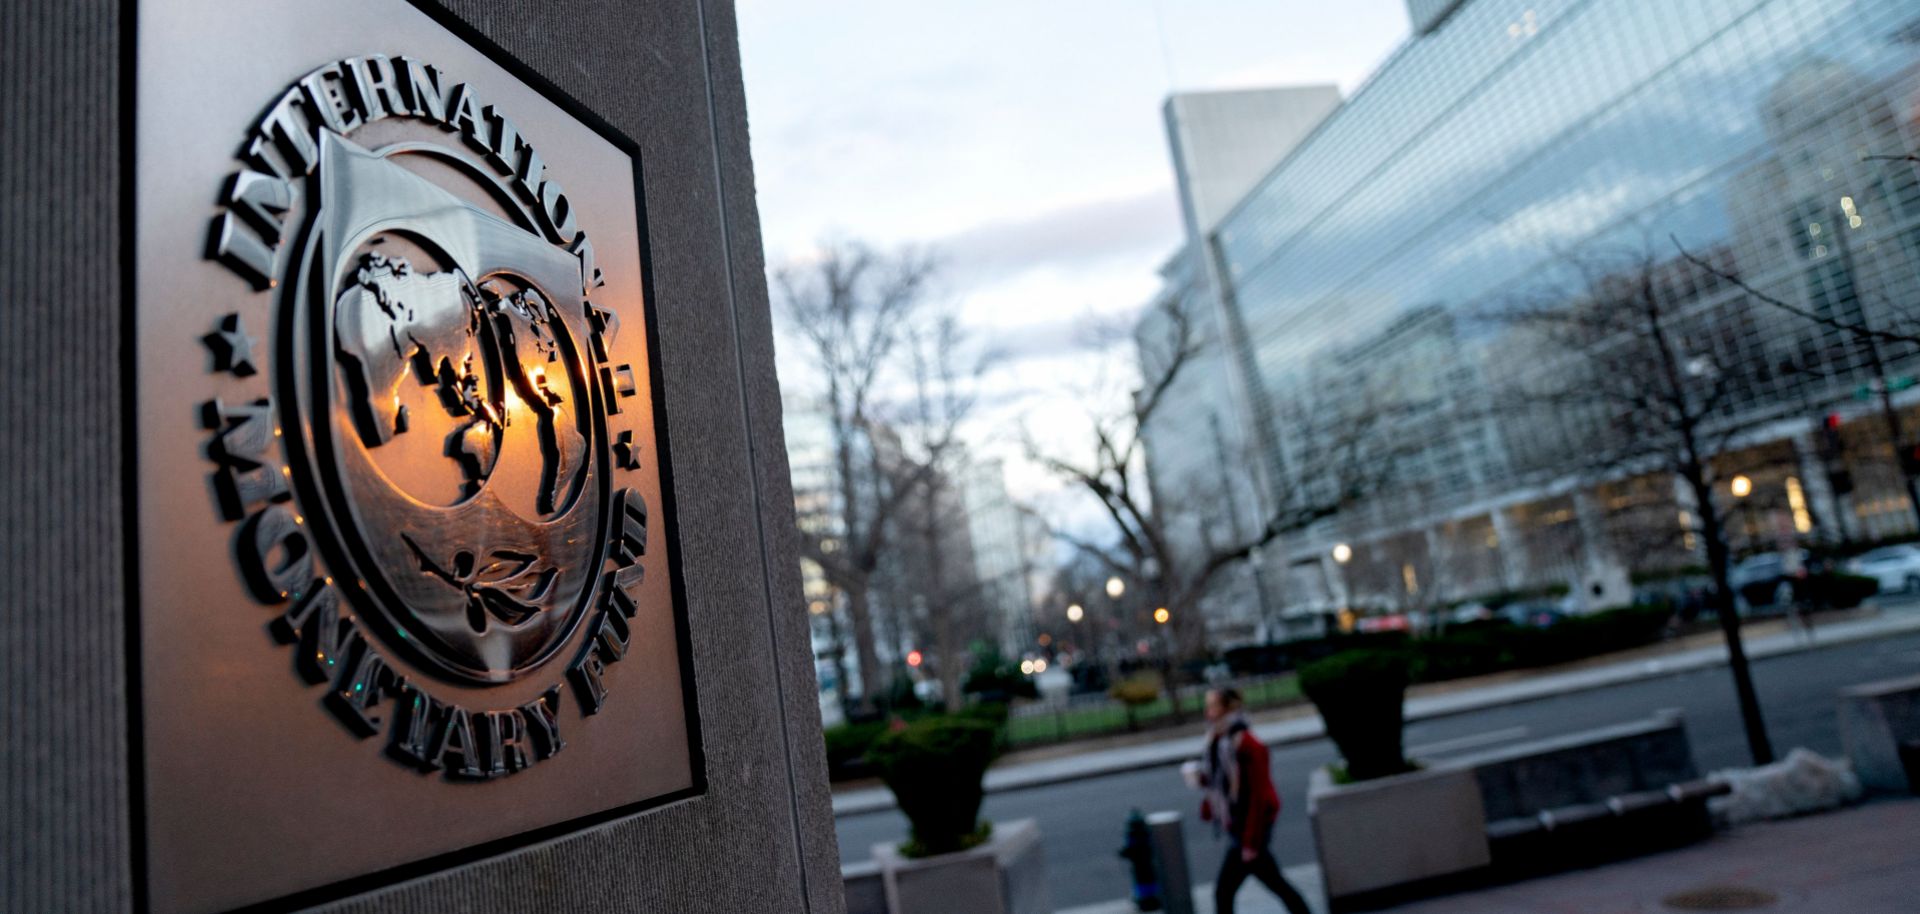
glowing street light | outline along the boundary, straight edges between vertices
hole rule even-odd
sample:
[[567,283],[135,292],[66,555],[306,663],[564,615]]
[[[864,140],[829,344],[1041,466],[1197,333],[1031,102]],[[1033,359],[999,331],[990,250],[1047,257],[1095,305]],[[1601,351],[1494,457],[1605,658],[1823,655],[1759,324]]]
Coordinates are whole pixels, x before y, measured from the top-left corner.
[[1115,576],[1109,578],[1105,586],[1106,593],[1110,598],[1119,599],[1123,594],[1125,590],[1125,584],[1119,577]]
[[1743,474],[1734,476],[1730,482],[1730,489],[1735,498],[1745,498],[1751,493],[1753,486],[1752,480],[1747,476]]
[[1353,554],[1353,550],[1349,544],[1343,542],[1335,545],[1332,549],[1331,554],[1336,563],[1344,565],[1350,561]]
[[1164,607],[1160,607],[1155,610],[1153,614],[1154,621],[1158,624],[1167,624],[1170,618],[1170,614],[1168,609]]
[[1072,604],[1067,607],[1066,614],[1068,620],[1073,623],[1077,623],[1081,621],[1084,615],[1084,609],[1078,604]]

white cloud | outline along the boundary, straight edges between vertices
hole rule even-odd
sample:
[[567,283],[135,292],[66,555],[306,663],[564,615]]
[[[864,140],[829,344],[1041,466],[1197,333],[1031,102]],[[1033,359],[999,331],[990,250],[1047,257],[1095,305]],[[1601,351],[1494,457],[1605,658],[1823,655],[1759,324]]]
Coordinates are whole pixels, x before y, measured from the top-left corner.
[[[1159,105],[1170,91],[1283,83],[1358,84],[1407,31],[1402,0],[1021,0],[739,0],[738,9],[762,226],[770,264],[804,258],[823,237],[853,237],[884,247],[907,243],[935,245],[949,254],[941,286],[983,342],[999,344],[1009,355],[982,383],[994,401],[983,409],[974,448],[1008,458],[1009,486],[1025,498],[1045,498],[1049,476],[1020,458],[1017,437],[1021,417],[1061,449],[1085,446],[1074,434],[1091,409],[1124,409],[1129,367],[1123,353],[1094,354],[1077,345],[1077,328],[1085,318],[1133,314],[1158,288],[1157,268],[1179,242],[1179,224]],[[1081,389],[1090,377],[1102,379],[1096,395]]]

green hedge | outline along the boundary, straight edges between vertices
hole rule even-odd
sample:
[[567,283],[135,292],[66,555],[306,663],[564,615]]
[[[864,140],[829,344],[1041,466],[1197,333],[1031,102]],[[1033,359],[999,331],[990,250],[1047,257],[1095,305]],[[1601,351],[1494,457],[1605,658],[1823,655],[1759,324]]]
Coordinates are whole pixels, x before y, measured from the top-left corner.
[[1405,648],[1413,653],[1413,677],[1416,682],[1436,682],[1509,670],[1564,663],[1654,643],[1664,637],[1673,610],[1666,603],[1603,610],[1589,615],[1566,617],[1545,628],[1520,627],[1505,623],[1458,625],[1437,637],[1408,641]]
[[1847,609],[1859,606],[1864,600],[1878,592],[1878,582],[1874,578],[1839,572],[1822,572],[1811,575],[1796,585],[1795,595],[1797,599],[1810,602],[1816,606]]

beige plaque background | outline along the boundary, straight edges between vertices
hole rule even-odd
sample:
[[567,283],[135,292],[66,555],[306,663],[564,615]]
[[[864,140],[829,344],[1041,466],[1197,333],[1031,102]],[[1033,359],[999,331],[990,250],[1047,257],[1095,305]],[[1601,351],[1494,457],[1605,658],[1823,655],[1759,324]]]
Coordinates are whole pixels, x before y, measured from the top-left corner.
[[[642,470],[621,475],[654,505],[646,578],[630,655],[607,669],[608,704],[597,716],[583,719],[569,687],[559,716],[565,751],[520,773],[489,782],[461,783],[410,769],[384,756],[385,734],[358,739],[320,705],[326,687],[308,685],[293,673],[291,650],[272,639],[266,625],[280,610],[254,601],[244,589],[232,555],[236,529],[215,510],[198,411],[208,399],[250,400],[273,391],[272,299],[205,255],[208,226],[242,141],[268,105],[305,72],[342,58],[368,54],[404,55],[438,66],[446,83],[465,82],[517,125],[573,199],[607,282],[591,299],[623,316],[611,361],[632,364],[643,386],[649,375],[634,162],[628,155],[403,0],[330,0],[326,2],[158,0],[139,4],[135,144],[137,419],[141,701],[145,766],[145,833],[150,905],[159,912],[216,910],[269,900],[693,789],[698,782],[691,758],[678,650],[652,398],[645,389],[609,418],[609,434],[631,429],[645,446]],[[522,680],[494,688],[466,688],[408,666],[375,638],[383,656],[438,696],[474,708],[508,708],[560,680],[572,646]],[[214,372],[201,336],[232,311],[242,315],[264,372],[247,379]]]

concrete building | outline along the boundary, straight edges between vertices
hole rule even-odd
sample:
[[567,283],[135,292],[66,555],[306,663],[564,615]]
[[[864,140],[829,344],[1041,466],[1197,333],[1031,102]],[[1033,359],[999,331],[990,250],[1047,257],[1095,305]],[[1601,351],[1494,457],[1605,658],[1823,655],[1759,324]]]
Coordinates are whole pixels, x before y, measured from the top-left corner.
[[960,472],[959,486],[971,547],[973,574],[985,630],[991,633],[1003,655],[1016,660],[1034,649],[1036,593],[1035,578],[1043,564],[1050,541],[1037,518],[1021,509],[1007,493],[1002,462],[996,459],[970,461]]
[[[1821,319],[1885,328],[1910,326],[1920,282],[1920,173],[1901,157],[1920,150],[1920,10],[1898,0],[1743,0],[1677,5],[1523,0],[1409,0],[1414,32],[1366,83],[1195,240],[1208,256],[1167,269],[1165,299],[1192,302],[1196,285],[1211,284],[1211,316],[1194,321],[1221,350],[1188,397],[1231,404],[1226,435],[1160,428],[1147,441],[1155,481],[1200,478],[1196,467],[1244,465],[1262,495],[1313,483],[1301,458],[1317,435],[1372,415],[1397,464],[1392,482],[1286,542],[1279,600],[1299,618],[1346,605],[1415,610],[1497,593],[1568,587],[1582,609],[1627,601],[1631,575],[1697,563],[1693,508],[1659,471],[1579,466],[1597,417],[1541,407],[1515,412],[1492,408],[1541,378],[1565,377],[1573,366],[1485,316],[1516,301],[1564,300],[1631,277],[1596,266],[1630,255],[1662,302],[1694,328],[1699,351],[1744,369],[1724,413],[1728,442],[1714,461],[1724,477],[1747,472],[1756,485],[1732,532],[1735,548],[1771,548],[1787,523],[1798,537],[1874,538],[1913,533],[1917,524],[1887,437],[1864,392],[1883,382],[1906,389],[1918,367],[1915,346],[1892,342],[1879,348],[1880,372],[1852,335],[1760,303],[1680,254],[1675,247]],[[1828,413],[1842,423],[1842,453],[1824,452],[1814,430]],[[1154,315],[1141,325],[1143,366],[1151,364]]]

